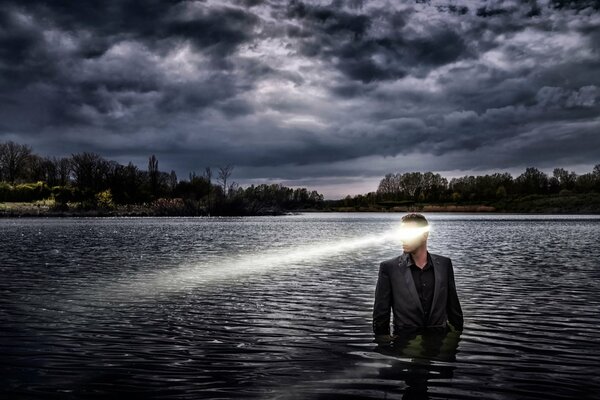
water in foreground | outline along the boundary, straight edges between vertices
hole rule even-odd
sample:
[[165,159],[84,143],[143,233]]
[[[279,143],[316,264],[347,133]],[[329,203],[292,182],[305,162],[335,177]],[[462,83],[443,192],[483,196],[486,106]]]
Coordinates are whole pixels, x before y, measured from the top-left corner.
[[600,216],[560,216],[461,214],[425,214],[430,220],[429,251],[452,258],[465,321],[464,332],[430,332],[401,338],[392,347],[374,344],[371,329],[371,311],[379,261],[401,254],[401,246],[393,236],[400,214],[313,213],[281,217],[0,219],[0,348],[0,398],[182,398],[346,399],[369,398],[546,399],[600,398]]

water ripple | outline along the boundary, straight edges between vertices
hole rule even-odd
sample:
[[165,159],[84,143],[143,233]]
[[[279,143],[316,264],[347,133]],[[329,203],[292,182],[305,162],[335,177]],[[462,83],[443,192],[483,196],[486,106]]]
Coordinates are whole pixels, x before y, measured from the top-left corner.
[[291,216],[239,218],[140,218],[0,219],[0,301],[2,398],[202,398],[321,399],[364,398],[527,399],[593,399],[600,393],[600,316],[600,216],[555,216],[432,214],[429,250],[452,258],[465,321],[464,332],[431,332],[405,337],[387,346],[372,342],[371,317],[378,262],[400,254],[401,248],[391,233],[400,216],[392,214],[311,214]]

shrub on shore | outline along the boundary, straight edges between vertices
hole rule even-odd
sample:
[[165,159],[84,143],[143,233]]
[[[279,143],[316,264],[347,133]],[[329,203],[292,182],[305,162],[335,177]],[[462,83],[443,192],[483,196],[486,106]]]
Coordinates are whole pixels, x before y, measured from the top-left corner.
[[38,200],[42,200],[47,198],[51,195],[52,191],[46,182],[40,181],[32,183],[22,183],[13,185],[6,182],[0,182],[0,201],[5,202],[32,202]]

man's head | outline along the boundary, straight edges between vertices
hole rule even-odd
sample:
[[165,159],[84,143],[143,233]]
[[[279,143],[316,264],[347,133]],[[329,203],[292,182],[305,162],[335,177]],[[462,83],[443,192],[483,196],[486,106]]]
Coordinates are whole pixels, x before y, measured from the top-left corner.
[[427,219],[422,214],[416,213],[410,213],[403,216],[401,220],[400,237],[404,252],[411,253],[418,249],[422,246],[426,246],[429,229],[429,225]]

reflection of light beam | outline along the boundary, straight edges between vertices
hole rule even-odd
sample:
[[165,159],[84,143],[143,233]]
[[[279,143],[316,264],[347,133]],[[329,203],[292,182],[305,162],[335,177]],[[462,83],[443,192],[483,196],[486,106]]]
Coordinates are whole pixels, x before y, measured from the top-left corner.
[[138,290],[145,293],[154,293],[162,291],[176,291],[183,290],[214,281],[235,279],[239,277],[266,272],[270,270],[284,268],[289,264],[300,266],[312,266],[309,262],[333,255],[398,238],[401,230],[397,228],[381,234],[371,235],[319,244],[311,244],[278,250],[260,251],[211,262],[184,265],[171,269],[143,275],[136,279],[130,280],[125,285],[129,288],[123,288],[115,292]]

